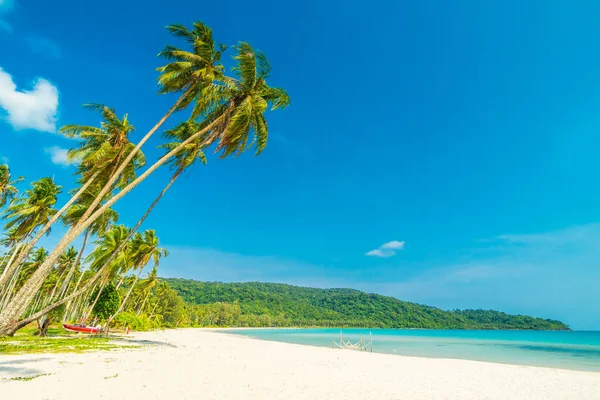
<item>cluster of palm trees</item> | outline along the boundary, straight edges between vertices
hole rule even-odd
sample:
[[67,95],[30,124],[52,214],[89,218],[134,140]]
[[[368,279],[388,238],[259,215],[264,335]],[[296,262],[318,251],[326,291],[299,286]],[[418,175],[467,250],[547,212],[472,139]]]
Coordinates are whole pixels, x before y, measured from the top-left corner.
[[[108,282],[118,282],[133,271],[136,275],[117,312],[127,306],[142,270],[152,260],[156,267],[160,258],[167,253],[159,247],[155,231],[138,232],[145,219],[179,176],[194,163],[206,163],[205,152],[210,147],[223,158],[254,149],[258,155],[265,147],[268,139],[267,111],[286,107],[290,101],[285,90],[267,85],[271,68],[265,56],[243,41],[235,46],[233,76],[227,75],[220,58],[227,48],[215,42],[210,28],[198,21],[189,29],[181,24],[166,27],[174,36],[183,40],[187,46],[183,49],[168,45],[158,55],[168,63],[159,69],[159,94],[178,94],[174,104],[136,144],[129,140],[135,130],[127,115],[119,118],[115,110],[104,105],[95,104],[86,106],[102,116],[100,126],[67,125],[60,129],[61,133],[77,141],[78,146],[69,151],[69,157],[77,162],[77,186],[66,203],[57,210],[57,199],[62,190],[50,177],[31,183],[31,188],[19,196],[15,185],[20,180],[12,180],[8,166],[0,168],[0,207],[4,207],[5,229],[3,243],[6,250],[0,262],[0,336],[11,335],[30,322],[42,321],[65,304],[63,318],[86,317],[93,308],[94,298],[89,302],[90,292],[99,293]],[[116,225],[118,215],[112,206],[160,168],[170,166],[172,175],[133,228]],[[187,121],[164,131],[163,154],[148,167],[142,148],[162,127],[173,114],[185,110],[189,112]],[[37,247],[40,239],[58,222],[63,222],[69,228],[51,251]],[[79,235],[83,237],[82,249],[75,250],[71,244]],[[95,247],[88,256],[84,258],[85,247],[92,239]]]

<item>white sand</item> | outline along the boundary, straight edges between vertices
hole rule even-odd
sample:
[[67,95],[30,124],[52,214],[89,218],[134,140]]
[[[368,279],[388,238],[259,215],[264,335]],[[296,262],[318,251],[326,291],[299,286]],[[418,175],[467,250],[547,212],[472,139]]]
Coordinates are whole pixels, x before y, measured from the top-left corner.
[[[135,334],[135,339],[158,342],[151,347],[137,350],[120,350],[79,354],[49,354],[18,356],[0,356],[0,399],[185,399],[305,399],[309,400],[328,399],[353,400],[378,399],[499,399],[506,400],[529,399],[600,399],[600,373],[517,366],[458,360],[419,358],[331,349],[263,341],[198,329],[183,329],[170,331]],[[40,374],[52,374],[25,381],[14,381],[11,377],[35,376]]]

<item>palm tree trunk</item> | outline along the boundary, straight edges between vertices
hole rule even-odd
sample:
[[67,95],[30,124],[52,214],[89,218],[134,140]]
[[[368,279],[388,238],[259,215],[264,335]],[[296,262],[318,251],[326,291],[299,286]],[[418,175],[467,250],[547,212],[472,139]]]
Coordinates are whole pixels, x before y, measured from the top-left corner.
[[51,302],[54,298],[55,293],[59,286],[60,280],[66,271],[67,270],[63,270],[63,272],[59,275],[52,291],[49,297],[46,299],[45,303],[47,304]]
[[[199,137],[201,135],[209,131],[220,121],[227,115],[223,114],[203,129],[195,133],[161,158],[141,175],[112,198],[105,203],[84,222],[77,225],[68,231],[52,252],[40,266],[14,297],[10,305],[0,312],[0,337],[9,335],[11,331],[11,327],[16,325],[33,298],[51,271],[52,267],[62,253],[80,233],[92,223],[110,207],[137,186],[162,165],[175,155],[180,152],[182,148]],[[167,186],[151,206],[143,218],[145,219],[151,210],[166,191]],[[140,227],[140,221],[135,230]]]
[[101,276],[98,274],[90,279],[84,286],[70,295],[56,302],[20,321],[14,323],[8,328],[6,336],[13,336],[15,332],[32,322],[45,315],[67,302],[82,294],[90,289]]
[[149,316],[149,319],[151,319],[154,314],[157,307],[159,303],[158,299],[154,306]]
[[194,88],[192,83],[188,88],[179,98],[175,103],[150,131],[140,140],[136,146],[114,172],[83,215],[78,223],[78,225],[85,222],[102,200],[106,194],[110,191],[120,175],[133,159],[142,147],[172,114],[180,105],[191,92]]
[[114,289],[118,290],[123,283],[125,279],[126,275],[125,271],[117,284],[116,288]]
[[13,252],[4,269],[1,276],[0,277],[0,294],[2,291],[2,289],[6,282],[9,278],[10,274],[8,274],[9,270],[10,270],[13,263],[14,259],[19,252],[20,249],[22,244],[20,243],[16,245],[15,246]]
[[[6,265],[3,270],[2,274],[0,276],[0,282],[3,282],[14,259],[17,253],[20,246],[21,246],[21,243],[16,244],[12,245],[12,253],[9,249],[4,257],[3,262],[8,258],[8,261]],[[2,290],[2,284],[0,284],[0,293]]]
[[146,294],[142,303],[141,304],[141,305],[136,313],[136,316],[139,316],[142,312],[143,310],[150,293],[150,291],[149,289],[146,293]]
[[[65,322],[68,314],[71,309],[72,302],[70,299],[67,303],[65,310],[65,313],[63,317],[63,322]],[[73,292],[76,292],[82,280],[84,275],[84,271],[81,271],[80,276],[78,279],[74,289],[73,288]],[[77,309],[77,308],[78,307],[74,308]]]
[[[25,258],[33,248],[38,241],[62,215],[80,196],[98,176],[98,173],[95,173],[76,193],[57,213],[40,229],[36,235],[25,247],[20,253],[19,256],[15,262],[15,265],[19,265]],[[5,270],[0,278],[0,289],[5,283],[6,279],[4,276],[8,269]]]
[[37,296],[36,294],[36,298],[33,303],[33,307],[30,308],[29,315],[31,315],[37,308],[38,307],[41,300],[41,292],[38,292]]
[[[188,88],[179,98],[175,103],[157,123],[140,141],[134,149],[130,152],[126,158],[114,172],[100,192],[77,224],[70,229],[76,228],[87,219],[94,210],[100,203],[104,197],[112,187],[120,175],[145,143],[162,125],[176,110],[193,89],[193,83],[191,83]],[[30,245],[26,246],[25,254],[28,254],[33,247],[43,235],[77,199],[92,182],[98,176],[99,172],[96,172],[80,189],[44,226],[36,236]],[[5,283],[4,279],[0,278],[0,288]],[[2,329],[0,322],[0,336]],[[18,263],[23,261],[19,258]],[[3,319],[0,314],[0,321]],[[69,231],[65,236],[69,236]]]
[[104,288],[108,282],[110,280],[108,275],[99,287],[97,294],[94,300],[83,317],[84,320],[87,320],[90,316],[93,311],[94,308],[97,303]]
[[79,266],[82,255],[86,246],[86,244],[90,234],[90,230],[91,229],[87,228],[84,234],[84,238],[82,246],[75,260],[70,269],[68,274],[63,283],[59,292],[59,297],[63,297],[68,289],[68,286],[72,278],[77,267]]
[[14,272],[2,297],[2,299],[0,303],[0,310],[1,310],[9,303],[10,299],[11,299],[21,271],[20,267],[18,267]]
[[125,297],[121,303],[117,311],[111,316],[109,318],[106,323],[105,328],[105,333],[107,336],[109,332],[109,328],[110,324],[115,317],[117,315],[122,311],[135,286],[138,280],[140,275],[145,267],[141,267],[139,270],[138,274],[136,276],[134,281],[128,290],[128,291]]

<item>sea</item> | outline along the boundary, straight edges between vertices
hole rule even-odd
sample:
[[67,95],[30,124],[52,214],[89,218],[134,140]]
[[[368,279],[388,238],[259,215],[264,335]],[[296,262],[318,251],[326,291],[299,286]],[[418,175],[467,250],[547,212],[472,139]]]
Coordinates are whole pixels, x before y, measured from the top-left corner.
[[488,362],[600,372],[600,332],[584,331],[515,331],[455,330],[421,330],[348,328],[343,330],[333,328],[321,329],[252,329],[226,330],[227,333],[247,336],[258,339],[331,348],[334,340],[339,342],[341,331],[344,341],[359,342],[361,334],[366,340],[371,334],[373,352],[409,356],[474,360]]

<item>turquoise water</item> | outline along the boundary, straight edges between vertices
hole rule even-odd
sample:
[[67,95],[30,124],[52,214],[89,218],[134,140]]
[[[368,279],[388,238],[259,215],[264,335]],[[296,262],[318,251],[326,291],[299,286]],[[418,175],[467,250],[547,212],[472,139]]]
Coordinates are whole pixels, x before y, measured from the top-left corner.
[[[568,331],[476,331],[454,330],[405,330],[383,329],[343,329],[344,341],[358,342],[360,334],[368,336],[372,331],[374,352],[423,357],[464,359],[511,364],[526,365],[600,372],[600,332]],[[340,329],[249,329],[247,330],[226,331],[227,333],[238,334],[265,340],[326,347],[331,347],[334,340],[339,341]]]

